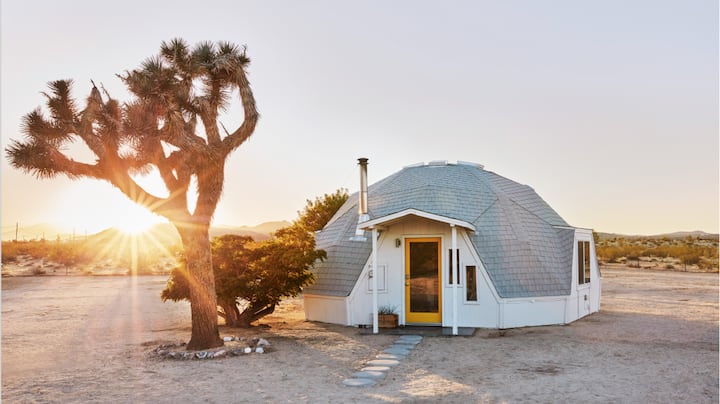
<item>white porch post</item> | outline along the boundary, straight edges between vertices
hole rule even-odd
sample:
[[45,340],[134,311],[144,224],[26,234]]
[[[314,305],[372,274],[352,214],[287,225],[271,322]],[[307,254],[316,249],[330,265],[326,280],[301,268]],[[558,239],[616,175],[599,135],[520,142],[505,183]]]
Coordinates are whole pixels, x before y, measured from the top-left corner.
[[[459,282],[459,271],[456,270],[459,266],[457,250],[457,229],[455,225],[451,223],[451,242],[452,246],[450,259],[453,264],[451,270],[453,275],[452,292],[452,310],[453,314],[452,327],[452,335],[458,335],[458,323],[457,314],[458,310],[457,303],[457,286]],[[453,258],[452,255],[456,255]]]
[[378,327],[378,301],[377,288],[378,284],[377,279],[378,274],[377,255],[377,237],[378,233],[377,228],[373,225],[371,234],[372,240],[372,302],[373,314],[372,312],[373,320],[373,333],[376,334],[379,332]]

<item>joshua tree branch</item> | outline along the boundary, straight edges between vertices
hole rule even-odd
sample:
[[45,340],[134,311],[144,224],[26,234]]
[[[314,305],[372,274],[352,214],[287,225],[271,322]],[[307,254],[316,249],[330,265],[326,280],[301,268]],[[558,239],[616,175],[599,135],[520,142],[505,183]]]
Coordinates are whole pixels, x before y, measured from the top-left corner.
[[253,93],[244,71],[238,73],[237,84],[244,110],[244,120],[240,127],[231,134],[223,139],[223,151],[225,155],[229,154],[247,140],[252,134],[259,118],[259,114],[257,110]]

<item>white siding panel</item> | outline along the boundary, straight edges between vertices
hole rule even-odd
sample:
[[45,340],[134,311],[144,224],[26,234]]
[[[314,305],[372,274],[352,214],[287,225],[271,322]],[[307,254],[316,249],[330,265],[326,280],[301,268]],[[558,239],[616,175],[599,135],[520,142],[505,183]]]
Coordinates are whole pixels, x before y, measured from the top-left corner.
[[503,323],[499,328],[509,328],[546,325],[565,324],[564,314],[565,310],[566,299],[562,297],[560,298],[541,298],[517,301],[507,301],[501,304]]
[[305,294],[303,298],[306,316],[306,320],[345,325],[350,325],[347,316],[347,299],[334,297],[311,295]]

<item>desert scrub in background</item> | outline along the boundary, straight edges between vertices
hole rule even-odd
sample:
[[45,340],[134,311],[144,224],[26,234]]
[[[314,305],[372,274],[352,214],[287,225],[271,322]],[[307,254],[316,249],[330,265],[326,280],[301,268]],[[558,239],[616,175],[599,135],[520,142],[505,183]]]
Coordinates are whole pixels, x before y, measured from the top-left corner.
[[[650,261],[665,260],[673,260],[681,265],[680,269],[686,270],[693,265],[702,271],[718,272],[718,238],[707,238],[689,237],[678,239],[672,239],[668,237],[639,237],[633,238],[613,237],[599,240],[596,244],[598,260],[605,263],[625,262],[634,267],[639,267],[640,259],[644,258]],[[666,264],[664,269],[678,269],[674,264]]]
[[133,262],[141,269],[140,273],[150,273],[149,267],[158,264],[164,259],[173,259],[177,249],[173,246],[153,247],[144,246],[134,250],[128,245],[116,245],[111,242],[100,243],[89,240],[63,241],[33,240],[29,241],[2,241],[2,263],[9,263],[16,262],[23,257],[29,257],[33,259],[42,259],[65,266],[81,265],[111,261],[121,266],[130,268]]
[[33,258],[46,258],[49,254],[48,242],[44,240],[38,241],[2,241],[2,262],[4,263],[15,262],[20,256],[29,256]]

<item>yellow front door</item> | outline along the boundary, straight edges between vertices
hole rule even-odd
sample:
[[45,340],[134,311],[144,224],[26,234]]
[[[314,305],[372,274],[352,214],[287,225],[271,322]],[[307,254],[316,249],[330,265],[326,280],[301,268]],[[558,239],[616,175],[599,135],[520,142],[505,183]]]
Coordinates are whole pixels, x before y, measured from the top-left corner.
[[412,238],[405,241],[405,305],[406,323],[441,323],[442,296],[441,279],[441,238]]

